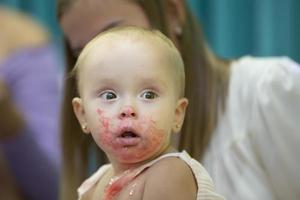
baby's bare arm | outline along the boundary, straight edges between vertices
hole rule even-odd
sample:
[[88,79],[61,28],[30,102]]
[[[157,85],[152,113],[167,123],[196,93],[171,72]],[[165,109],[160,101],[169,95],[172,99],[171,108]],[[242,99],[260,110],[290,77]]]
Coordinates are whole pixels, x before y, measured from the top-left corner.
[[174,157],[169,157],[171,158],[166,158],[160,161],[156,164],[149,168],[147,172],[147,178],[145,184],[144,192],[143,196],[143,200],[195,200],[197,195],[197,184],[193,174],[190,168],[185,162],[178,158]]

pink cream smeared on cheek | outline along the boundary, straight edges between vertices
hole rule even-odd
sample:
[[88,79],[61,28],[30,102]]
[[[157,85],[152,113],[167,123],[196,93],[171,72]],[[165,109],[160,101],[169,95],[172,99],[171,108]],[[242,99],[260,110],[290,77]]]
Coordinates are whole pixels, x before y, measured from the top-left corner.
[[108,146],[109,148],[109,144],[113,144],[112,143],[114,139],[112,132],[112,124],[110,123],[111,119],[110,119],[104,115],[104,112],[99,109],[97,109],[98,117],[99,117],[100,127],[101,131],[100,129],[99,134],[97,138],[97,144],[100,144],[100,146],[104,151]]
[[102,111],[99,109],[97,109],[97,112],[99,116],[99,120],[101,123],[102,127],[106,130],[110,129],[109,128],[109,119],[108,118],[104,116],[103,111]]

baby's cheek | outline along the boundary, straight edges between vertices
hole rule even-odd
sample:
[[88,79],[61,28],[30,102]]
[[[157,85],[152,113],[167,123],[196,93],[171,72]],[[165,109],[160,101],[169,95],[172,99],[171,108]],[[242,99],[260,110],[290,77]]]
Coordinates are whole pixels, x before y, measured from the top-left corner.
[[147,133],[148,143],[149,147],[148,145],[149,150],[153,149],[158,148],[163,141],[166,136],[166,134],[164,130],[156,127],[154,123],[150,123],[150,125],[146,128],[145,133]]
[[107,145],[112,143],[113,139],[112,128],[113,130],[112,118],[111,120],[108,116],[107,118],[100,109],[97,109],[98,119],[97,131],[96,129],[95,131],[95,135],[94,140],[95,138],[96,142],[102,149],[106,147]]
[[110,145],[108,144],[112,144],[113,140],[113,138],[111,134],[105,133],[101,131],[98,132],[97,144],[99,144],[100,148],[103,150],[107,149]]

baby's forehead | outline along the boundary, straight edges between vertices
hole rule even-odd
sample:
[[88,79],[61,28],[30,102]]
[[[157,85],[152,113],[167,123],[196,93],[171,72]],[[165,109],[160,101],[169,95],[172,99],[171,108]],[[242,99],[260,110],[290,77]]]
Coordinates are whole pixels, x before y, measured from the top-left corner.
[[114,31],[99,35],[90,42],[84,49],[82,53],[79,58],[80,60],[90,57],[95,61],[95,57],[100,59],[104,57],[113,57],[116,52],[118,53],[124,51],[127,53],[132,51],[132,54],[125,54],[130,57],[132,56],[135,57],[141,53],[146,55],[153,56],[153,59],[158,59],[163,62],[173,65],[173,67],[182,64],[182,60],[180,54],[174,44],[165,36],[161,33],[157,31],[141,30],[137,29],[131,29],[127,30],[126,27],[124,30],[120,30]]
[[80,59],[82,60],[80,65],[84,64],[83,65],[98,61],[104,58],[111,58],[118,54],[118,55],[123,53],[130,57],[135,57],[135,58],[141,54],[148,55],[146,56],[151,57],[156,60],[165,61],[169,63],[169,60],[172,59],[174,53],[172,49],[157,38],[146,35],[143,37],[139,36],[139,37],[133,36],[109,34],[97,39],[81,53],[83,54]]
[[91,45],[99,49],[105,50],[114,49],[119,49],[126,45],[133,46],[137,48],[141,48],[141,50],[151,51],[155,51],[159,50],[161,52],[159,53],[166,52],[167,52],[171,50],[161,39],[156,36],[150,35],[151,34],[137,35],[131,35],[123,34],[125,35],[112,33],[110,34],[104,35],[104,36],[95,41],[94,45]]

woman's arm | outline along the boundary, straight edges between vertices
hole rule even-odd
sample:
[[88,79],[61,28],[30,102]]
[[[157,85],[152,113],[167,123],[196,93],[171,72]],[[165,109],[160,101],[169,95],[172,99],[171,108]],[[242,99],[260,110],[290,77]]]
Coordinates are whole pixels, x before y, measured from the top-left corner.
[[279,60],[265,70],[257,84],[257,92],[250,121],[249,128],[252,135],[253,144],[256,151],[257,158],[265,172],[275,196],[279,199],[298,199],[300,195],[300,158],[299,154],[300,150],[300,66],[288,58],[284,58]]

